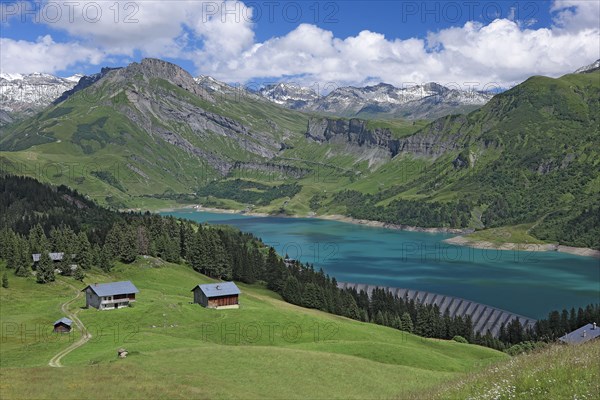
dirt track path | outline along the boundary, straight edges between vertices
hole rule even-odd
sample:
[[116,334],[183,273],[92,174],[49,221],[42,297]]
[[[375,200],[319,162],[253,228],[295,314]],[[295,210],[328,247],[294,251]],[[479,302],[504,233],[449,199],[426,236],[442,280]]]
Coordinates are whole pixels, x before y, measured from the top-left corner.
[[78,340],[59,352],[49,361],[48,365],[52,367],[62,367],[61,360],[62,358],[74,350],[82,346],[92,338],[92,335],[86,330],[84,325],[76,315],[79,310],[73,313],[69,309],[70,305],[82,296],[82,292],[70,284],[66,284],[75,290],[77,294],[74,298],[62,304],[61,307],[62,312],[70,319],[71,319],[83,335]]

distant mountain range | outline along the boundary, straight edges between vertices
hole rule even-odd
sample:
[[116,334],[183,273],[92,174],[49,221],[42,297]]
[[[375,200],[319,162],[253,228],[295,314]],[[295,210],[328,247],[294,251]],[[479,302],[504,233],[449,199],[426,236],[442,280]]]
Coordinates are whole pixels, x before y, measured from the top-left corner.
[[[267,85],[255,91],[228,85],[209,76],[201,75],[193,79],[208,92],[230,94],[240,92],[247,97],[255,98],[259,96],[288,109],[319,113],[335,116],[365,118],[373,118],[434,119],[445,115],[470,112],[484,105],[493,97],[492,93],[453,89],[433,82],[400,88],[384,83],[370,86],[358,87],[349,86],[336,88],[326,95],[321,95],[311,88],[285,82]],[[103,68],[101,72],[87,76],[79,74],[65,78],[43,73],[19,74],[0,74],[0,127],[26,116],[32,115],[54,102],[58,103],[77,91],[89,86],[109,72],[112,68]],[[588,73],[600,69],[600,59],[593,63],[578,69],[574,73]]]
[[389,84],[381,83],[373,86],[357,87],[350,86],[337,88],[325,96],[321,96],[309,88],[282,83],[266,86],[257,92],[262,96],[276,103],[291,109],[324,113],[337,116],[371,118],[376,117],[414,119],[432,119],[449,114],[469,112],[487,103],[494,96],[489,93],[452,89],[433,82],[425,84],[399,88]]
[[[485,104],[493,95],[486,93],[451,89],[435,83],[399,88],[383,83],[374,86],[356,87],[340,87],[325,95],[319,95],[312,89],[286,83],[268,85],[255,92],[232,86],[208,76],[201,75],[195,78],[196,82],[209,92],[232,94],[240,90],[247,97],[260,96],[276,104],[290,109],[346,117],[380,118],[431,119],[450,114],[469,112]],[[0,126],[33,114],[54,102],[61,102],[73,93],[92,84],[112,69],[104,67],[101,72],[87,76],[79,75],[63,78],[48,74],[0,74]]]

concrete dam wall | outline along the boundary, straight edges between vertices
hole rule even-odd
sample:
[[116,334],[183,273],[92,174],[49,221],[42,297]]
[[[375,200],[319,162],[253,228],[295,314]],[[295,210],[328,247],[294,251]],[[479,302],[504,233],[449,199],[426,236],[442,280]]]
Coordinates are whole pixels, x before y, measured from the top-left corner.
[[506,325],[517,317],[524,328],[533,327],[536,322],[535,319],[527,317],[487,305],[456,297],[409,289],[379,286],[374,285],[338,282],[338,287],[342,289],[354,289],[358,292],[365,291],[370,297],[373,289],[384,289],[396,296],[400,298],[407,298],[423,304],[432,305],[434,304],[438,306],[442,315],[447,309],[451,317],[458,316],[465,317],[469,315],[472,319],[474,332],[479,332],[482,336],[489,330],[494,337],[498,336],[500,328],[502,324]]

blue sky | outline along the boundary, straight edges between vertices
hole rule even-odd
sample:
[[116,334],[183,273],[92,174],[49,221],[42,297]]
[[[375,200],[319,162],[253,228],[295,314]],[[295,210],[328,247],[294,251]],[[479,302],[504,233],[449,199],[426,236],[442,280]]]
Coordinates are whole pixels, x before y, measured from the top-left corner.
[[0,70],[7,73],[47,72],[62,76],[96,72],[103,66],[119,66],[148,57],[162,58],[180,65],[194,75],[207,74],[228,82],[298,81],[303,84],[325,85],[330,82],[359,85],[383,81],[398,85],[431,81],[464,85],[475,82],[481,87],[487,84],[510,86],[534,74],[559,76],[600,58],[600,2],[571,0],[539,1],[375,1],[225,2],[180,0],[176,1],[77,1],[68,6],[63,2],[43,1],[33,2],[0,2]]

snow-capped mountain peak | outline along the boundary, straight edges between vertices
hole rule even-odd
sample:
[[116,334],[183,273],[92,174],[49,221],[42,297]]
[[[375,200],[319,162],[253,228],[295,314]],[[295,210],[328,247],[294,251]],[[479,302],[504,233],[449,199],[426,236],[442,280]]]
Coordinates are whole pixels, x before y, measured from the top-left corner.
[[490,94],[473,91],[466,91],[449,88],[434,82],[398,88],[390,84],[384,83],[361,87],[350,86],[337,88],[325,96],[320,96],[311,89],[283,83],[265,86],[258,92],[262,97],[288,108],[310,111],[316,111],[345,116],[359,116],[363,114],[386,114],[399,117],[412,118],[434,117],[449,112],[457,112],[468,111],[484,104],[493,96]]
[[78,83],[80,79],[85,75],[82,74],[76,74],[69,77],[63,78],[66,80],[71,82]]
[[78,74],[68,78],[63,78],[44,73],[31,73],[27,74],[11,73],[2,73],[0,76],[0,110],[10,113],[21,113],[27,115],[38,111],[50,104],[64,92],[73,88],[82,76]]
[[277,83],[264,86],[258,91],[259,95],[273,102],[284,106],[288,108],[296,109],[300,109],[315,101],[320,97],[318,95],[314,90],[294,84],[284,83]]
[[596,70],[600,69],[600,58],[593,63],[589,65],[582,67],[576,70],[575,73],[587,73],[592,72]]

